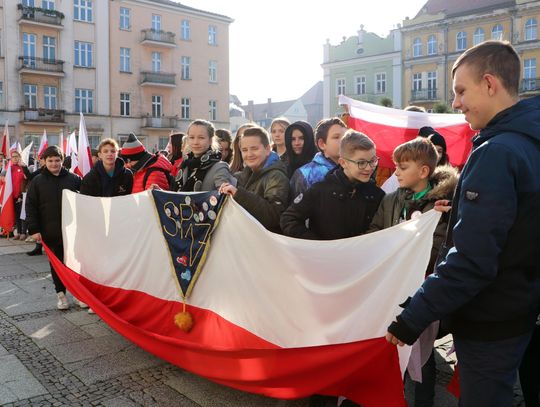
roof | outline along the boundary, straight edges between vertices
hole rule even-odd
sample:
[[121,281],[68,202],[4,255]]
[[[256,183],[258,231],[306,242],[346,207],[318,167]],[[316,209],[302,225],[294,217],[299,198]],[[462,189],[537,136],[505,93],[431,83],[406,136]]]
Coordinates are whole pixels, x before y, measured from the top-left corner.
[[202,13],[219,18],[227,20],[231,23],[235,20],[227,16],[194,8],[192,7],[186,6],[178,2],[170,0],[148,0],[152,2],[170,6],[172,6],[178,8],[182,10],[195,12],[200,13]]
[[[298,99],[288,101],[265,103],[249,105],[242,105],[242,110],[243,108],[247,116],[253,113],[253,117],[251,119],[255,121],[260,120],[267,118],[272,118],[282,116]],[[252,106],[253,112],[251,109]]]
[[454,0],[450,1],[446,0],[428,0],[426,4],[421,9],[417,16],[423,14],[428,14],[432,15],[434,14],[443,13],[448,16],[464,14],[470,13],[472,11],[488,10],[515,5],[515,0]]
[[305,106],[315,104],[321,104],[323,100],[323,81],[319,81],[303,95],[300,98]]

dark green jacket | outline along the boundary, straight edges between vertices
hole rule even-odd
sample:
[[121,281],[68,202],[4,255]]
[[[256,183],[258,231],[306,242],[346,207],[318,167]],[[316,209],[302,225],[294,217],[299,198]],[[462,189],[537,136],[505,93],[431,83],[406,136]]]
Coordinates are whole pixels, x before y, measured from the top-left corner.
[[279,225],[281,213],[286,209],[289,195],[289,181],[286,166],[277,158],[277,154],[272,152],[261,170],[254,172],[248,167],[234,175],[238,179],[237,190],[234,199],[270,231],[280,233],[280,229]]

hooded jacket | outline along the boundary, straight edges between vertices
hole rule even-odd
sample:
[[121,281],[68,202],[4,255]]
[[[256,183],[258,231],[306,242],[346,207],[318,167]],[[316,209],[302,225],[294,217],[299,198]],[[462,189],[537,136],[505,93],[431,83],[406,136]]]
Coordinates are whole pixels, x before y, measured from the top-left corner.
[[297,169],[294,173],[290,180],[291,192],[291,198],[293,198],[304,192],[311,187],[315,183],[323,181],[328,173],[335,168],[336,168],[337,164],[331,160],[325,157],[323,153],[319,152],[314,157],[312,161]]
[[[361,182],[351,182],[344,173],[340,166],[329,173],[322,182],[317,183],[303,193],[299,194],[294,201],[281,216],[281,227],[285,235],[304,239],[323,240],[331,240],[358,236],[365,233],[384,195],[383,191],[371,180],[365,183]],[[306,225],[306,220],[309,220],[309,229]]]
[[274,232],[279,233],[280,229],[279,225],[281,213],[285,210],[289,195],[289,181],[287,174],[285,165],[281,162],[277,153],[271,152],[265,163],[261,169],[254,172],[246,166],[244,170],[234,175],[238,179],[237,190],[233,198],[252,215],[264,226],[269,230]]
[[109,197],[127,195],[131,193],[133,185],[133,175],[131,171],[124,166],[124,162],[121,158],[117,158],[115,164],[114,172],[111,178],[106,171],[101,160],[98,160],[89,173],[84,176],[81,183],[80,193],[83,194],[98,197]]
[[[291,177],[297,169],[311,161],[317,152],[317,148],[315,142],[313,130],[310,124],[304,121],[297,121],[288,126],[285,132],[285,140],[288,162],[288,176]],[[295,129],[300,130],[304,136],[304,142],[301,154],[298,155],[294,153],[292,146],[292,133]]]
[[453,236],[446,259],[438,265],[435,274],[427,278],[396,322],[389,327],[389,331],[409,344],[433,321],[441,319],[444,326],[455,335],[470,340],[501,340],[521,335],[531,331],[540,308],[540,96],[523,100],[496,115],[473,141],[473,150],[462,172],[454,200],[451,218]]
[[[141,168],[136,171],[133,175],[133,184],[132,193],[138,193],[150,188],[152,184],[156,184],[163,190],[170,190],[170,184],[168,176],[172,169],[172,165],[168,159],[157,152],[155,155],[148,154],[149,157],[144,157],[140,160],[146,160],[143,164]],[[145,176],[147,172],[150,172],[145,182]]]

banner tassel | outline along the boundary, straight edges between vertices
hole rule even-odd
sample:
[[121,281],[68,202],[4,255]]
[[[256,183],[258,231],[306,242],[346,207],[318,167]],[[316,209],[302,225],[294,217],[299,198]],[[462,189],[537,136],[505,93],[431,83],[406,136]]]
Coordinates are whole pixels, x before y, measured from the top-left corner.
[[194,324],[193,318],[191,314],[187,311],[186,310],[186,301],[184,297],[183,302],[183,311],[175,315],[174,319],[175,325],[183,331],[187,333],[191,330]]

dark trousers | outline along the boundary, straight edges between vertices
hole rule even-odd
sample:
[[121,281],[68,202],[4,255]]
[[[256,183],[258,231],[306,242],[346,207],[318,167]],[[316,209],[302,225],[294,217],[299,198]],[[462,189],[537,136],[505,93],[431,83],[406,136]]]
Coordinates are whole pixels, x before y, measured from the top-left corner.
[[540,403],[539,399],[540,393],[540,326],[537,325],[534,331],[530,342],[526,350],[519,370],[520,380],[526,407],[540,407]]
[[[51,274],[55,288],[56,293],[62,292],[64,293],[66,292],[66,288],[58,276],[51,263],[50,264]],[[48,244],[48,246],[53,252],[59,260],[63,262],[63,244]]]
[[513,403],[513,390],[517,377],[517,373],[524,353],[530,340],[532,332],[509,339],[495,341],[476,341],[464,339],[454,336],[454,343],[459,365],[460,387],[461,396],[459,403],[459,407],[511,407]]
[[26,234],[26,228],[25,221],[20,219],[20,215],[22,210],[22,197],[21,200],[16,200],[15,203],[15,212],[16,228],[19,235],[24,234]]
[[435,394],[436,372],[435,351],[433,350],[429,358],[422,368],[422,383],[414,382],[415,386],[415,400],[414,407],[433,407]]

